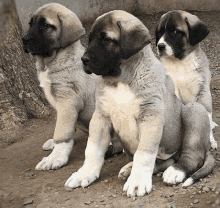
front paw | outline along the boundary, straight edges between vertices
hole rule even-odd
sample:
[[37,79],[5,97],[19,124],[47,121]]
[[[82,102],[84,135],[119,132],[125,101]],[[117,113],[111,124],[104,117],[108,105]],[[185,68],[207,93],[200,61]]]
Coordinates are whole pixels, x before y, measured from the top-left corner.
[[81,186],[82,188],[86,187],[99,178],[100,171],[96,170],[93,170],[93,167],[89,166],[91,167],[85,165],[76,172],[71,175],[68,179],[65,184],[65,188],[67,189],[71,189],[76,188]]
[[124,180],[126,180],[130,174],[132,169],[133,163],[134,162],[131,162],[122,167],[118,175],[118,178]]
[[164,171],[163,176],[163,181],[168,184],[173,185],[179,183],[180,183],[185,179],[186,175],[184,171],[174,168],[176,167],[171,166],[169,167]]
[[152,189],[152,173],[147,171],[139,170],[135,173],[131,173],[131,174],[128,179],[124,186],[123,191],[127,192],[127,196],[130,197],[134,197],[135,195],[139,196],[143,196],[147,193],[150,193]]
[[52,152],[48,157],[44,157],[41,162],[38,163],[35,169],[36,170],[43,170],[58,169],[68,163],[69,156],[72,150],[73,144],[73,140],[72,140],[67,143],[67,142],[60,143],[58,144],[54,144],[54,148]]

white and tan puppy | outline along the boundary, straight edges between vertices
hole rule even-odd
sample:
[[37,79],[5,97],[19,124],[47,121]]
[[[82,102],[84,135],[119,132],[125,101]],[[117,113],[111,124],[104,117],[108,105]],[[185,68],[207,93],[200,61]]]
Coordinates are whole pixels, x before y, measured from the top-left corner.
[[[72,174],[65,184],[66,188],[86,187],[98,178],[104,161],[104,156],[109,144],[111,133],[116,132],[119,136],[126,152],[133,160],[133,167],[131,162],[123,168],[119,175],[122,179],[130,174],[126,172],[132,165],[131,173],[123,189],[129,197],[135,195],[142,196],[152,190],[152,174],[160,169],[160,171],[166,169],[163,175],[164,182],[171,184],[179,183],[191,176],[183,185],[188,186],[201,177],[203,177],[211,172],[214,166],[214,157],[209,153],[210,143],[209,139],[210,129],[210,125],[207,112],[203,105],[195,102],[184,105],[179,101],[175,94],[175,89],[171,78],[165,75],[163,66],[153,53],[150,44],[151,38],[148,30],[139,19],[124,11],[116,10],[102,15],[93,24],[89,38],[89,45],[85,53],[82,58],[85,70],[89,74],[93,73],[103,76],[97,88],[97,94],[96,107],[89,126],[89,136],[85,154],[85,160],[83,166],[76,172]],[[159,166],[155,166],[155,161],[158,158],[164,161]]]
[[216,123],[212,121],[212,99],[210,89],[211,74],[209,68],[209,62],[205,54],[200,47],[199,43],[210,33],[206,25],[196,16],[184,11],[176,10],[178,11],[171,11],[163,15],[159,21],[156,30],[156,43],[159,55],[167,74],[173,79],[175,86],[175,93],[182,103],[186,104],[190,102],[197,102],[202,104],[206,109],[208,113],[211,125],[210,139],[212,148],[217,149],[217,143],[213,136],[212,129],[216,127]]
[[52,106],[57,110],[57,117],[55,130],[53,138],[44,143],[43,150],[53,149],[52,153],[47,157],[43,158],[41,162],[36,166],[36,170],[44,170],[57,169],[66,164],[73,147],[73,137],[76,127],[76,123],[87,129],[95,107],[95,90],[97,82],[100,78],[94,74],[90,76],[84,73],[81,58],[84,52],[84,47],[80,44],[80,39],[85,34],[85,30],[77,16],[71,11],[62,5],[55,3],[50,3],[39,8],[31,19],[30,24],[30,28],[27,33],[23,38],[23,42],[25,51],[31,53],[36,56],[37,60],[36,66],[40,83],[40,85],[43,89],[47,99]]

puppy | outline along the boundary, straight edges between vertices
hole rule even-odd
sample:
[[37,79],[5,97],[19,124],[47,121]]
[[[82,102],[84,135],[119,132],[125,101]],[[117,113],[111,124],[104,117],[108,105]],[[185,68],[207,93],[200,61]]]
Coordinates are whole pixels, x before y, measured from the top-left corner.
[[66,164],[73,147],[73,138],[77,123],[80,128],[88,128],[95,106],[95,90],[97,82],[100,78],[94,74],[90,76],[86,75],[83,69],[81,58],[84,52],[84,47],[81,45],[80,40],[85,34],[85,30],[77,16],[71,11],[62,5],[55,3],[50,3],[39,8],[31,19],[30,24],[30,28],[27,33],[23,38],[23,42],[25,51],[36,56],[37,61],[36,64],[40,85],[43,89],[47,99],[52,106],[57,110],[57,117],[55,130],[53,138],[49,140],[44,144],[43,149],[46,150],[53,149],[52,153],[47,157],[43,158],[41,162],[36,166],[36,170],[44,170],[57,169]]
[[[158,170],[166,169],[163,175],[164,182],[171,184],[180,183],[191,175],[191,177],[182,185],[187,186],[191,184],[196,180],[210,173],[214,166],[214,157],[209,153],[210,143],[209,139],[210,129],[210,125],[208,115],[204,106],[196,102],[183,105],[178,99],[175,94],[175,89],[171,78],[165,75],[163,66],[153,53],[150,45],[151,39],[149,32],[142,22],[132,15],[124,11],[117,10],[101,15],[93,24],[89,38],[89,45],[82,58],[84,65],[85,72],[101,75],[102,79],[97,87],[97,94],[96,107],[89,126],[89,136],[85,153],[85,161],[82,167],[76,172],[72,174],[65,184],[66,188],[86,187],[99,177],[101,168],[104,162],[104,155],[107,150],[111,134],[115,131],[119,136],[124,149],[133,161],[123,168],[119,175],[123,178],[123,175],[128,167],[132,166],[130,175],[123,189],[129,197],[135,195],[142,196],[152,190],[152,174]],[[163,160],[159,168],[155,165],[156,158]]]
[[209,33],[207,26],[196,16],[184,11],[176,10],[178,11],[171,11],[163,15],[159,21],[156,30],[156,43],[159,55],[167,74],[173,79],[175,86],[175,93],[182,103],[186,104],[190,102],[197,102],[203,105],[206,109],[208,113],[211,125],[210,124],[211,129],[210,134],[211,147],[215,149],[217,148],[217,143],[213,136],[212,129],[216,127],[216,123],[212,121],[212,99],[210,89],[211,74],[209,68],[209,62],[205,54],[200,47],[199,44]]

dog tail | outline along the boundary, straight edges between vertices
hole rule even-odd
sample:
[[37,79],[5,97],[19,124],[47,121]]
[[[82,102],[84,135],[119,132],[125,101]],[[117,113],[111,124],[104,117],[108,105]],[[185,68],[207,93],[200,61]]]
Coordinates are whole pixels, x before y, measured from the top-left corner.
[[215,164],[215,160],[211,153],[209,152],[208,152],[205,159],[203,166],[197,171],[190,176],[192,177],[190,177],[183,183],[182,187],[186,187],[192,185],[195,181],[199,180],[199,179],[204,177],[211,173],[213,169]]

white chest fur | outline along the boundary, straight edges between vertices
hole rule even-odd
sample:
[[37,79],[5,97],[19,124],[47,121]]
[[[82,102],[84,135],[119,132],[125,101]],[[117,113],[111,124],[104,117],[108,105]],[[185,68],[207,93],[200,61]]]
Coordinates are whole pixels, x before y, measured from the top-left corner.
[[135,95],[129,88],[127,85],[120,83],[119,82],[117,87],[105,87],[105,92],[103,97],[102,98],[102,106],[104,111],[110,116],[111,120],[112,123],[115,130],[120,136],[122,140],[126,145],[133,154],[136,150],[138,143],[138,126],[136,120],[137,117],[139,112],[139,107],[140,99],[138,99]]
[[51,93],[51,83],[49,78],[48,75],[49,70],[45,70],[47,71],[40,71],[38,75],[38,78],[40,82],[40,85],[43,89],[46,97],[50,104],[55,108],[56,108],[56,103],[54,98]]
[[200,87],[203,81],[203,76],[195,69],[198,69],[199,65],[198,60],[194,52],[193,52],[189,55],[185,58],[186,59],[181,60],[174,58],[161,58],[161,60],[165,69],[167,74],[170,75],[174,82],[175,86],[175,92],[178,98],[185,104],[189,102],[196,101],[198,93],[199,93],[200,89]]

